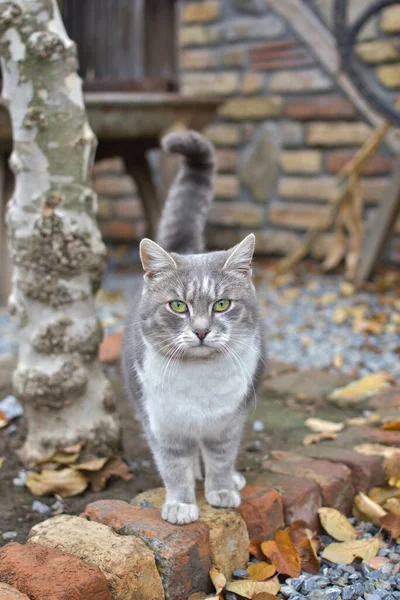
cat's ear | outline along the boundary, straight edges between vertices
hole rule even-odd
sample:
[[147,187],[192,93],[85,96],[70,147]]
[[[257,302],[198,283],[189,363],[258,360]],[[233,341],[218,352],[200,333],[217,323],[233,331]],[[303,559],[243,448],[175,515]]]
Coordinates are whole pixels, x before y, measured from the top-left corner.
[[146,275],[151,277],[156,275],[163,271],[167,270],[176,269],[176,263],[169,253],[162,248],[158,244],[147,238],[144,238],[140,244],[140,256],[143,268]]
[[228,252],[230,252],[229,256],[224,265],[224,269],[238,270],[251,275],[252,271],[251,266],[255,245],[255,238],[254,234],[249,234],[245,239]]

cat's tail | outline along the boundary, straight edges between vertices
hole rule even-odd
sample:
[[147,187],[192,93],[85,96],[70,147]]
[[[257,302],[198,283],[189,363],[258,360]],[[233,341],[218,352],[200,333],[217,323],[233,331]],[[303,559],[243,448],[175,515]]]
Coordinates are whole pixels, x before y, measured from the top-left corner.
[[214,149],[211,143],[202,135],[194,131],[187,131],[170,133],[162,139],[162,147],[166,152],[182,154],[182,162],[178,173],[169,191],[160,222],[158,231],[157,242],[166,250],[183,254],[203,252],[205,247],[204,235],[208,211],[213,197],[213,186],[215,167]]

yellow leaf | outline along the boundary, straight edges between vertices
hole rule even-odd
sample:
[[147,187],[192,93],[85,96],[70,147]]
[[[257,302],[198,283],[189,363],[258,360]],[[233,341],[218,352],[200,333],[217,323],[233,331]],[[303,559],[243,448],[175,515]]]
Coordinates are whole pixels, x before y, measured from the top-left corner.
[[316,433],[325,433],[327,432],[332,433],[336,433],[342,431],[344,427],[344,423],[338,423],[320,419],[318,418],[310,418],[305,421],[305,425],[312,431]]
[[276,572],[276,568],[274,565],[264,562],[257,563],[253,563],[246,567],[246,571],[249,573],[250,577],[249,579],[255,581],[263,581],[273,576]]
[[77,470],[84,473],[85,477],[90,482],[92,491],[98,491],[103,490],[108,480],[112,476],[117,476],[127,481],[132,479],[133,475],[130,471],[128,465],[119,457],[110,456],[112,457],[95,459],[91,461],[72,466]]
[[5,460],[5,457],[0,457],[0,468],[2,467]]
[[365,559],[375,557],[379,551],[380,545],[378,538],[370,538],[368,539],[356,540],[339,543],[333,543],[329,545],[323,550],[322,557],[332,562],[337,564],[339,563],[350,564],[357,558]]
[[188,597],[188,600],[203,600],[207,598],[207,594],[206,594],[202,592],[195,592]]
[[385,328],[385,324],[379,321],[372,319],[358,319],[353,324],[352,331],[355,333],[363,333],[379,335],[383,332]]
[[359,417],[351,418],[346,420],[346,424],[352,426],[358,426],[375,425],[381,423],[382,420],[380,416],[376,414],[373,414],[367,417]]
[[364,493],[360,492],[354,499],[354,503],[359,512],[360,516],[366,521],[370,521],[376,524],[379,523],[379,519],[386,514],[386,511],[377,503]]
[[388,480],[393,477],[400,478],[400,448],[392,447],[379,444],[370,444],[366,443],[357,446],[353,448],[356,452],[367,455],[374,455],[383,456],[385,469]]
[[324,432],[322,433],[318,433],[310,434],[304,437],[303,442],[303,446],[307,446],[318,443],[324,440],[333,440],[337,439],[337,433]]
[[264,593],[268,593],[274,595],[280,590],[280,585],[276,577],[270,580],[262,582],[252,581],[236,581],[228,584],[226,588],[227,590],[235,593],[248,599],[253,600],[257,594]]
[[276,600],[277,597],[273,594],[271,594],[268,592],[260,592],[262,593],[257,593],[254,597],[253,596],[254,600]]
[[396,477],[391,477],[388,482],[389,486],[393,487],[400,488],[400,480],[399,478],[395,476]]
[[226,584],[226,579],[224,575],[214,567],[213,566],[209,572],[209,575],[214,586],[217,595],[222,591]]
[[333,321],[337,324],[342,324],[346,322],[349,316],[348,312],[345,308],[341,307],[336,307],[334,310],[333,317]]
[[384,504],[388,499],[393,498],[400,497],[400,489],[387,486],[388,487],[376,487],[369,490],[369,497],[379,504]]
[[111,457],[101,457],[103,458],[98,458],[88,461],[74,465],[72,468],[78,470],[91,471],[95,472],[96,471],[100,471],[108,461]]
[[356,287],[352,283],[348,282],[343,282],[340,286],[340,292],[343,296],[347,297],[352,296],[354,295],[356,291]]
[[400,432],[400,420],[394,420],[396,421],[391,421],[384,424],[382,427],[383,430],[397,431],[399,430]]
[[389,386],[393,379],[391,375],[383,371],[377,373],[368,375],[343,387],[335,389],[330,395],[329,400],[359,401],[371,397],[379,391]]
[[389,498],[386,502],[384,506],[385,510],[389,511],[394,514],[400,516],[400,500],[397,498]]
[[333,508],[324,508],[326,507],[318,509],[318,513],[322,526],[329,535],[335,539],[343,542],[357,539],[357,534],[354,528],[345,516],[337,510]]
[[334,356],[332,363],[333,367],[337,369],[341,369],[343,367],[344,359],[343,355],[339,354],[338,354]]
[[279,573],[286,574],[292,577],[298,577],[300,573],[301,561],[300,556],[289,536],[288,531],[278,530],[275,535],[274,540],[270,540],[262,543],[261,546],[262,551],[267,558],[274,564]]
[[316,298],[316,301],[321,304],[330,304],[336,301],[337,299],[337,294],[328,292],[328,293],[323,294],[318,298]]
[[88,484],[86,477],[80,472],[70,468],[66,468],[61,470],[48,470],[44,469],[41,473],[29,472],[27,478],[26,485],[34,495],[38,496],[58,494],[62,497],[71,497],[79,494],[85,490]]
[[350,307],[347,309],[350,316],[354,318],[355,319],[359,319],[363,317],[367,311],[369,307],[365,304],[361,304],[363,305],[358,305]]

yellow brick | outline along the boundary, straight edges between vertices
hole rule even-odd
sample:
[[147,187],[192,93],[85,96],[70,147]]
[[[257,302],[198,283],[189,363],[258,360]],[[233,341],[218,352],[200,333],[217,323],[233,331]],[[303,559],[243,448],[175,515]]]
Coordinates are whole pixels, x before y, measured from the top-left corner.
[[239,77],[237,73],[223,72],[219,72],[217,73],[187,73],[182,75],[182,91],[184,95],[230,95],[237,92],[239,84]]
[[262,120],[266,118],[275,117],[281,114],[283,102],[281,97],[269,96],[267,97],[243,98],[235,98],[224,103],[220,108],[218,112],[224,118],[241,121],[247,119]]
[[199,50],[187,50],[181,53],[180,60],[180,68],[183,70],[198,70],[211,68],[216,65],[216,54],[214,51],[206,49]]
[[203,130],[203,134],[214,144],[217,146],[224,146],[233,147],[237,146],[240,142],[240,130],[238,125],[217,124],[215,125],[211,125],[207,127]]
[[307,150],[301,150],[297,151],[288,151],[282,152],[279,159],[281,167],[288,173],[315,173],[321,171],[322,160],[322,156],[319,151]]
[[218,18],[220,14],[220,5],[219,1],[213,0],[209,0],[207,1],[199,2],[191,4],[186,5],[183,9],[182,15],[182,19],[184,23],[206,22],[212,21]]
[[384,62],[394,61],[400,59],[400,45],[398,40],[392,39],[383,39],[379,40],[375,40],[359,43],[356,48],[358,56],[364,61],[370,64],[378,64]]
[[239,194],[239,185],[237,177],[234,175],[217,175],[215,179],[214,190],[216,197],[236,198]]
[[400,32],[400,6],[394,6],[386,8],[383,12],[383,15],[381,21],[381,27],[386,33]]
[[326,146],[353,146],[363,144],[369,137],[371,133],[371,129],[366,123],[357,123],[339,122],[316,122],[309,125],[307,129],[307,142],[309,145]]
[[393,65],[384,65],[378,68],[377,71],[378,79],[387,87],[392,88],[396,88],[400,87],[400,64]]
[[322,176],[317,178],[315,177],[310,178],[304,177],[284,177],[280,178],[278,186],[278,194],[283,198],[294,199],[305,199],[323,201],[327,201],[331,199],[337,189],[335,177]]
[[209,222],[214,225],[222,225],[231,227],[236,226],[252,227],[260,225],[263,220],[263,211],[260,207],[250,203],[240,202],[215,201],[210,208]]
[[263,82],[263,76],[258,73],[253,73],[249,72],[244,74],[241,86],[241,92],[245,95],[249,95],[253,94],[258,93],[262,90]]
[[179,42],[181,46],[194,46],[211,45],[217,42],[220,38],[220,27],[218,26],[206,27],[198,25],[193,25],[195,26],[183,27],[179,30]]

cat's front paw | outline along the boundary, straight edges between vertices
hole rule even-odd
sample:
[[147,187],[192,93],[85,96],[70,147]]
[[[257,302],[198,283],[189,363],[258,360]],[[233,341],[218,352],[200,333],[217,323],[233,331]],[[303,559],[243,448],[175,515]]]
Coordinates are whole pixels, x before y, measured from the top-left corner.
[[199,514],[198,508],[196,504],[190,504],[182,503],[174,501],[174,502],[165,503],[162,508],[161,517],[166,521],[172,524],[177,524],[181,525],[190,523],[198,520]]
[[211,505],[216,507],[227,508],[235,508],[240,505],[241,500],[240,495],[237,491],[231,490],[222,489],[217,491],[210,491],[206,496],[207,502]]

